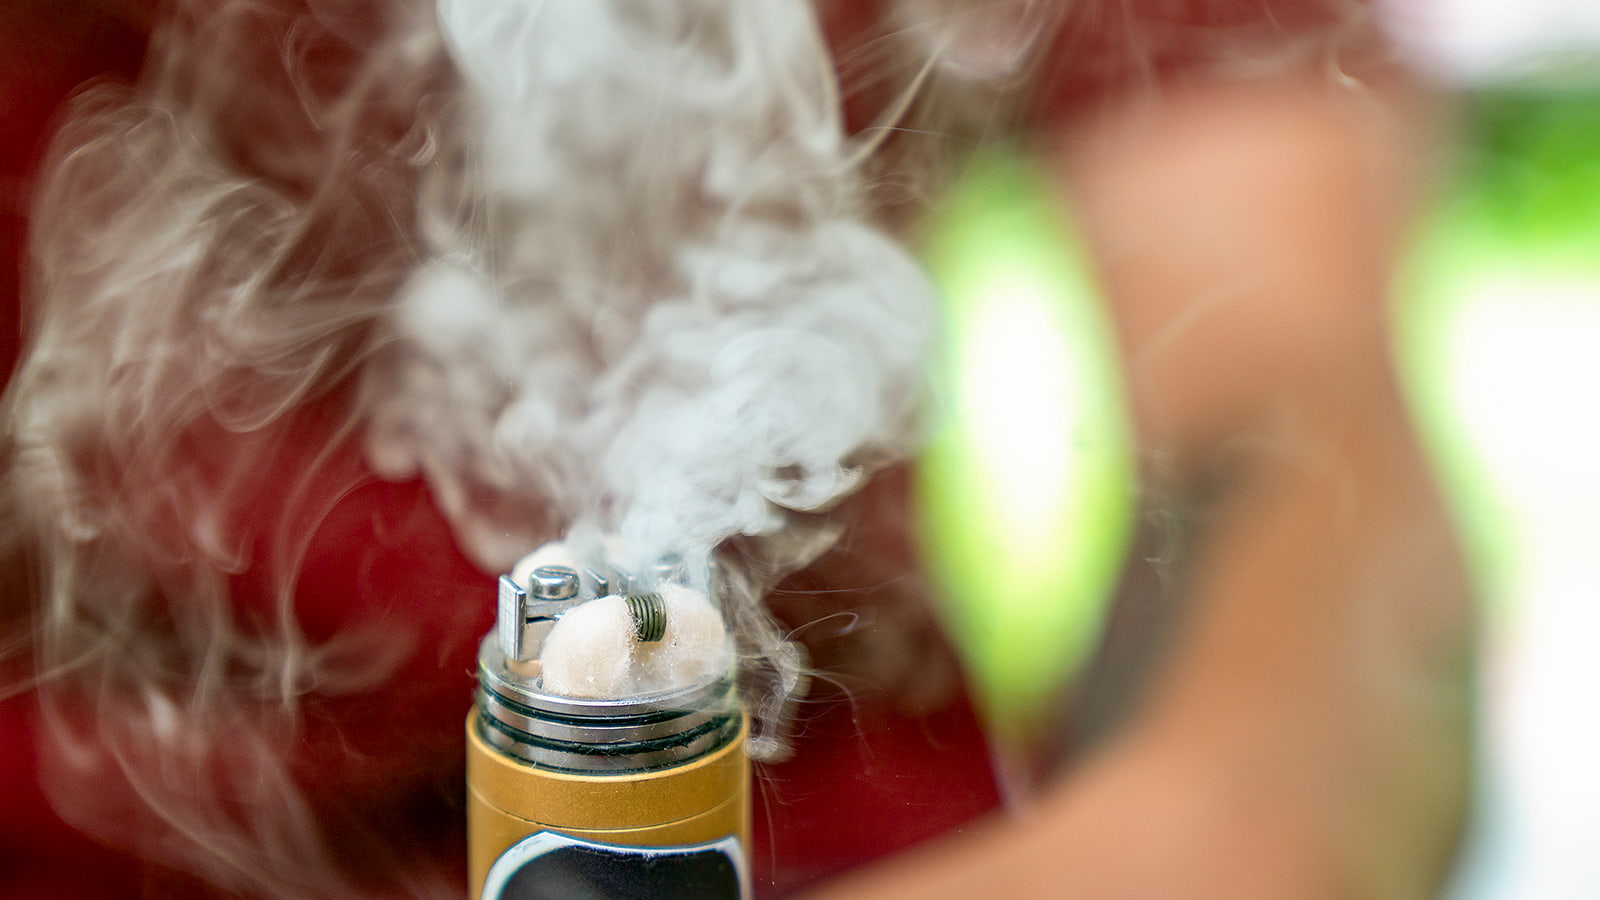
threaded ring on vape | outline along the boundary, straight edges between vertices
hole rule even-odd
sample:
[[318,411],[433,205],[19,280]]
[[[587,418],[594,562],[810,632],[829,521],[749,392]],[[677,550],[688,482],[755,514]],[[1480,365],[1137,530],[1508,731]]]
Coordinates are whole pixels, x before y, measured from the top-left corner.
[[530,680],[509,671],[497,642],[489,635],[480,649],[477,730],[486,743],[509,755],[546,769],[573,772],[643,772],[669,767],[715,752],[737,736],[742,718],[732,673],[680,689],[622,699],[587,699],[562,697],[545,693],[538,679]]

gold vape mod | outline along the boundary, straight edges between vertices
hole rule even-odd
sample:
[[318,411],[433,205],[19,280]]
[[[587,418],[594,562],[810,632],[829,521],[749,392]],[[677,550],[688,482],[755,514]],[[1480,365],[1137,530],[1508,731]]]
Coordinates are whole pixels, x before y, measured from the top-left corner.
[[[747,729],[731,674],[657,694],[604,700],[563,698],[543,692],[538,652],[549,626],[567,609],[607,591],[607,580],[557,566],[536,569],[526,587],[502,576],[496,629],[480,645],[477,703],[466,724],[470,896],[501,900],[582,897],[742,898],[749,895],[745,857],[750,828]],[[639,639],[661,639],[663,612],[648,594],[629,594]]]

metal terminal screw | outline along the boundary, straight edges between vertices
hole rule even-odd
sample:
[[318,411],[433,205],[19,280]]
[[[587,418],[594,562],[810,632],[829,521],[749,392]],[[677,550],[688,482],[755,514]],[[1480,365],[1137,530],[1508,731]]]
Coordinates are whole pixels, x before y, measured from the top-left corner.
[[659,593],[634,593],[625,595],[624,599],[635,626],[635,637],[642,642],[656,642],[662,639],[666,630],[667,616],[663,599]]
[[687,578],[687,566],[683,558],[678,553],[668,553],[658,558],[652,568],[656,584],[672,583],[681,585],[685,583]]
[[[545,566],[533,569],[526,588],[514,583],[509,576],[500,576],[497,633],[502,651],[509,660],[524,661],[533,658],[550,626],[567,612],[587,601],[580,595],[582,586],[579,574],[569,567]],[[633,622],[635,638],[642,642],[654,642],[663,639],[668,617],[660,594],[632,590],[632,578],[621,578],[630,587],[622,596]],[[598,589],[603,592],[608,585],[608,579],[596,572],[588,572]]]
[[[503,653],[511,661],[525,661],[533,658],[549,626],[564,613],[583,602],[578,596],[579,582],[577,573],[565,567],[546,566],[534,569],[526,589],[505,575],[500,576],[496,633]],[[528,628],[543,623],[545,628]]]
[[574,571],[565,567],[545,566],[534,569],[530,576],[529,593],[535,601],[558,601],[571,599],[577,596],[579,589],[579,575]]

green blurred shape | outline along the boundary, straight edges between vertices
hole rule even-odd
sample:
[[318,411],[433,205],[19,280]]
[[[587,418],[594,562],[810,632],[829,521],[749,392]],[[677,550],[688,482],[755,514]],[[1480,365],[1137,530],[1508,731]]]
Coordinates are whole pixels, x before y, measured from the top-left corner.
[[918,497],[925,556],[938,586],[944,613],[989,719],[1001,732],[1027,730],[1028,722],[1084,664],[1102,629],[1107,600],[1127,548],[1134,514],[1134,470],[1111,333],[1076,239],[1042,174],[1020,152],[992,151],[972,159],[931,222],[924,254],[942,298],[945,326],[942,354],[941,423],[919,469]]
[[1502,87],[1467,98],[1455,165],[1441,200],[1424,222],[1400,279],[1396,311],[1397,357],[1419,425],[1455,513],[1474,573],[1498,618],[1527,577],[1548,519],[1568,497],[1578,497],[1577,473],[1551,464],[1560,455],[1550,443],[1582,437],[1571,430],[1591,420],[1593,410],[1562,408],[1559,398],[1571,389],[1547,363],[1552,352],[1563,352],[1550,337],[1591,322],[1600,303],[1600,93],[1592,89],[1559,91]]

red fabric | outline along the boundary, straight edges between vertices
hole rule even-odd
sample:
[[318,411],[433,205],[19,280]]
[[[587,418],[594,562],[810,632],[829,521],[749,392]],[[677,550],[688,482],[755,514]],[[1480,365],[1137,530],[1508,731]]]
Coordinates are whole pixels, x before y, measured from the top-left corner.
[[37,763],[32,736],[37,725],[37,712],[30,695],[23,694],[0,702],[0,805],[5,810],[0,815],[0,896],[10,900],[27,900],[51,898],[132,898],[141,896],[139,862],[92,843],[61,821],[52,811],[36,779]]

